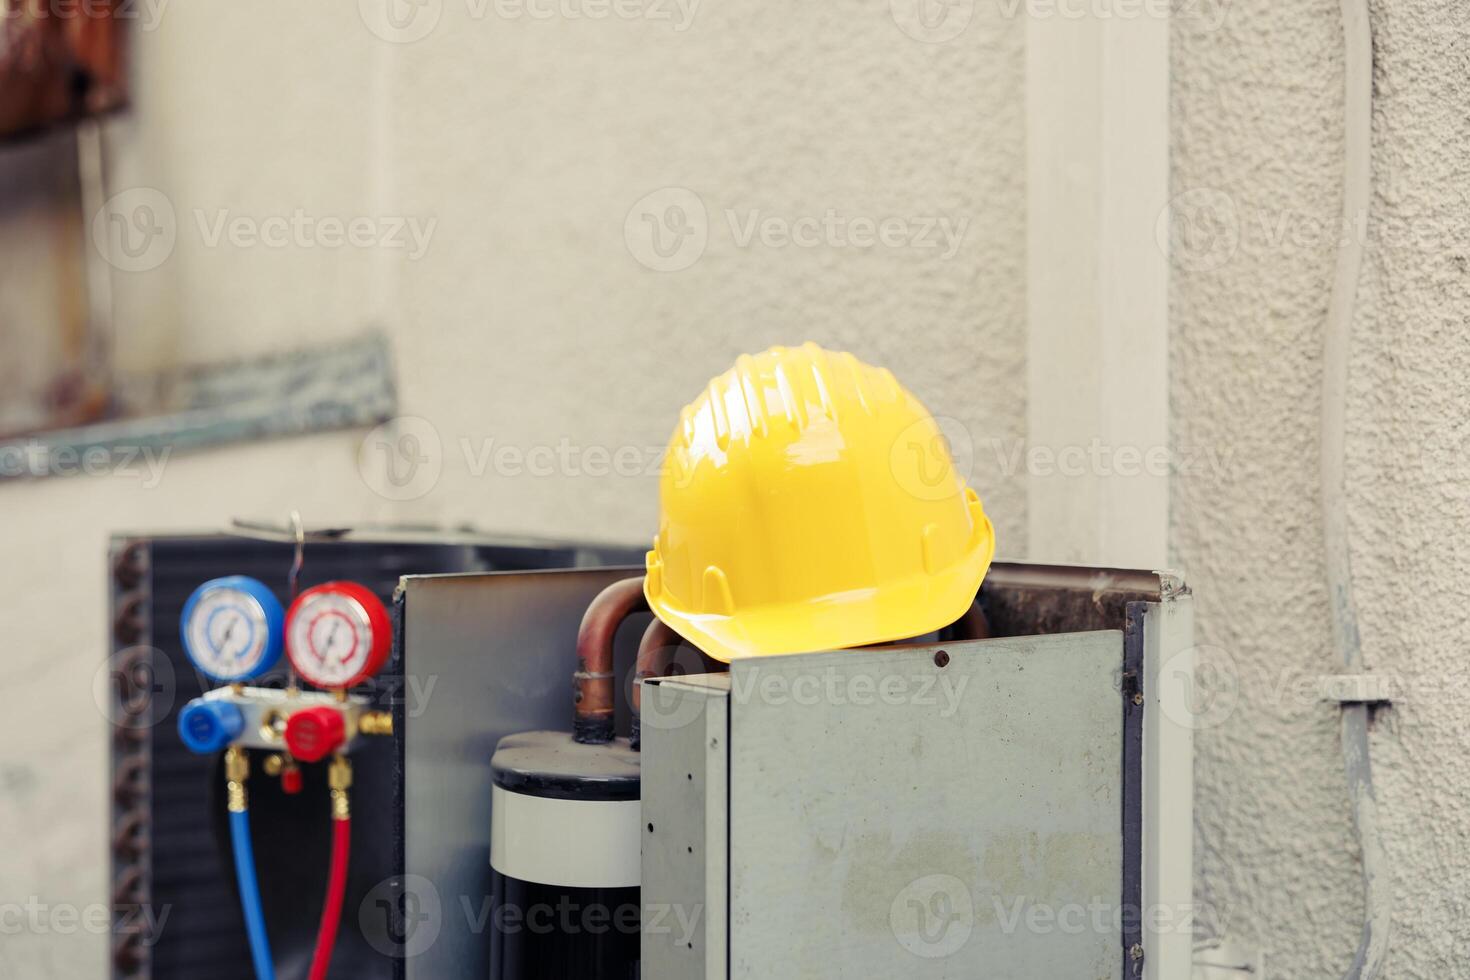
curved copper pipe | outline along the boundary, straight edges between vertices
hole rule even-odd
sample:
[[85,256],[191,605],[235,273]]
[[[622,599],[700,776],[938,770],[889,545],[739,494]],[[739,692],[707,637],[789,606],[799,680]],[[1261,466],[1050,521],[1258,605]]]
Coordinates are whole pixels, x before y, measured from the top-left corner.
[[635,673],[635,683],[631,700],[635,713],[641,710],[641,682],[646,679],[664,676],[672,664],[679,646],[683,641],[681,636],[655,616],[643,635],[638,649]]
[[987,639],[992,636],[988,620],[977,598],[971,605],[964,615],[949,628],[955,633],[954,638],[958,640],[970,640]]
[[683,639],[678,633],[655,616],[643,635],[638,649],[633,690],[630,698],[634,714],[631,729],[631,747],[637,751],[641,746],[641,684],[644,679],[669,676],[670,669],[675,663],[681,644],[687,645],[698,657],[698,666],[688,661],[685,673],[691,672],[688,668],[704,673],[728,673],[729,665],[714,659]]
[[597,595],[589,605],[580,625],[577,641],[578,670],[574,676],[575,690],[574,739],[583,743],[608,743],[614,736],[615,686],[613,641],[619,626],[629,614],[646,608],[641,576],[615,582]]

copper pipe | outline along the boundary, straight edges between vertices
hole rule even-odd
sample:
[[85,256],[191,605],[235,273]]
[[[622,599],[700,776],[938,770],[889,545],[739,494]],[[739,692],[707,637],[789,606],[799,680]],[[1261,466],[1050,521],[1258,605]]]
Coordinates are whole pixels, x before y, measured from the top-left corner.
[[578,670],[574,676],[575,694],[574,738],[577,742],[598,744],[610,742],[614,736],[615,686],[613,642],[619,626],[628,615],[646,608],[641,576],[617,581],[604,589],[589,605],[580,625],[577,641]]
[[112,839],[112,849],[114,854],[130,859],[136,859],[147,846],[148,815],[143,810],[136,810],[126,814],[115,828]]
[[977,598],[961,617],[937,631],[917,636],[865,645],[854,649],[877,648],[926,642],[926,638],[932,638],[934,642],[945,643],[969,640],[989,639],[992,635],[987,617]]
[[635,680],[631,696],[634,717],[632,728],[632,747],[637,750],[640,746],[641,686],[644,679],[664,677],[672,665],[682,639],[679,634],[655,616],[643,635],[638,649],[635,671]]
[[974,640],[991,638],[991,632],[988,620],[977,598],[971,605],[964,615],[950,627],[956,640]]
[[[634,713],[631,729],[631,747],[636,750],[640,749],[641,737],[641,684],[644,679],[668,677],[682,646],[686,642],[679,634],[655,616],[640,641],[635,668],[635,681],[630,699]],[[689,643],[688,647],[698,659],[698,664],[685,659],[681,674],[698,673],[726,673],[730,669],[728,664],[715,660]]]

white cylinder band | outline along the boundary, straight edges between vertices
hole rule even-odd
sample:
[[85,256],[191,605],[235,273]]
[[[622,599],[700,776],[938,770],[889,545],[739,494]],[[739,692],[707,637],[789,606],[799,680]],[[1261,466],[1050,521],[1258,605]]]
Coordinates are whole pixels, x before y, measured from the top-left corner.
[[640,800],[610,801],[567,800],[516,793],[495,785],[492,794],[491,866],[499,873],[523,881],[568,887],[591,888],[637,887],[640,883],[641,843],[641,804]]

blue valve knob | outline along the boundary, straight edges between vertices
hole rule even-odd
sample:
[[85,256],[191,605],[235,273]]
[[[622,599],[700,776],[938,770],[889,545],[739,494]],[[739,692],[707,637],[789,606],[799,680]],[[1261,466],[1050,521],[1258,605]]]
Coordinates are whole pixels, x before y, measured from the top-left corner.
[[187,704],[179,715],[178,728],[182,740],[191,751],[197,754],[210,754],[227,748],[244,729],[244,716],[238,706],[230,702],[195,699]]

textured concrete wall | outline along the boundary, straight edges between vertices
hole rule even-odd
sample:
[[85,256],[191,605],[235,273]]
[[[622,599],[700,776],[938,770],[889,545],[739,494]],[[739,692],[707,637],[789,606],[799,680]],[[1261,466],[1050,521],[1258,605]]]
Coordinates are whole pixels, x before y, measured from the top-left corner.
[[[1301,680],[1334,671],[1323,578],[1317,444],[1322,329],[1336,249],[1342,164],[1341,25],[1336,0],[1236,0],[1219,31],[1194,18],[1175,18],[1173,189],[1196,220],[1191,245],[1176,254],[1172,301],[1173,424],[1176,447],[1217,451],[1224,466],[1176,479],[1172,523],[1175,560],[1187,568],[1198,596],[1198,633],[1209,661],[1235,665],[1241,694],[1209,712],[1199,738],[1197,820],[1199,898],[1215,907],[1214,930],[1263,949],[1268,977],[1330,977],[1346,968],[1358,938],[1363,906],[1333,708],[1299,694]],[[1470,873],[1470,809],[1463,800],[1470,770],[1457,744],[1464,727],[1464,654],[1470,623],[1464,601],[1464,530],[1470,509],[1465,402],[1470,350],[1466,211],[1470,10],[1434,0],[1382,0],[1373,4],[1376,63],[1373,214],[1355,328],[1348,438],[1351,530],[1366,663],[1407,682],[1409,692],[1374,728],[1374,759],[1397,910],[1389,977],[1462,976],[1470,937],[1459,894]]]
[[[112,531],[218,528],[234,514],[280,520],[294,506],[316,521],[397,520],[467,522],[491,529],[642,541],[654,531],[656,481],[650,476],[588,476],[568,467],[544,476],[497,472],[487,447],[662,448],[680,407],[740,352],[780,341],[818,340],[888,365],[939,413],[958,416],[976,446],[974,480],[994,515],[1003,555],[1024,553],[1025,491],[989,440],[1021,438],[1024,417],[1022,23],[982,10],[948,43],[926,43],[903,32],[886,0],[839,6],[738,4],[643,5],[637,19],[533,18],[462,0],[426,4],[440,19],[415,43],[385,42],[369,30],[356,4],[170,3],[154,28],[137,31],[137,109],[109,128],[116,192],[147,186],[166,196],[176,220],[174,249],[155,269],[116,275],[123,361],[130,367],[265,351],[380,325],[393,339],[403,412],[428,420],[442,447],[438,485],[411,502],[385,500],[358,468],[359,431],[171,458],[160,482],[115,476],[0,486],[0,601],[6,621],[7,709],[0,724],[0,839],[24,844],[0,848],[0,900],[80,907],[106,900],[106,731],[91,686],[106,641],[104,549]],[[224,209],[257,222],[301,208],[315,216],[436,220],[427,251],[211,245],[206,231]],[[931,217],[966,223],[954,253],[911,243],[852,247],[850,237],[822,229],[815,247],[740,242],[751,220],[827,217],[901,220],[912,235]],[[104,936],[29,932],[0,939],[0,975],[39,978],[99,977],[107,951]],[[692,190],[707,214],[705,250],[683,271],[665,271],[637,234],[642,214],[672,221],[664,206],[690,198],[654,198],[624,227],[641,198],[671,185]],[[48,168],[17,167],[5,149],[0,164],[9,197]],[[42,289],[28,308],[39,324],[57,322]],[[0,294],[13,298],[21,267],[0,267]],[[29,232],[0,214],[0,243]],[[49,150],[62,167],[71,149],[63,138]],[[58,203],[52,223],[74,222]]]

